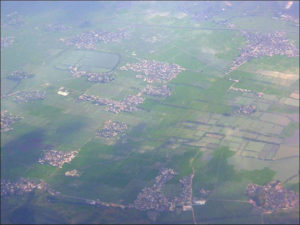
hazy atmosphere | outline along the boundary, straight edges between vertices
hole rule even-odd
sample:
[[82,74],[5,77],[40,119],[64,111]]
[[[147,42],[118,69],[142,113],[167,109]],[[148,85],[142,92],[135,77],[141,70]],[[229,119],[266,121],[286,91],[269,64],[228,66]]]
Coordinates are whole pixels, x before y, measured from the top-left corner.
[[1,1],[1,224],[299,224],[299,2],[295,1],[219,1],[159,2],[145,1],[59,2]]

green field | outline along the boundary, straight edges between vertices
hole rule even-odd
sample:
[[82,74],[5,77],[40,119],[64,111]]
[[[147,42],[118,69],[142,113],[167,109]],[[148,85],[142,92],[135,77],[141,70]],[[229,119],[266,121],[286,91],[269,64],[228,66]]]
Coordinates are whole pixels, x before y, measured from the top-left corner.
[[[71,198],[56,197],[39,190],[20,196],[13,196],[2,199],[1,222],[17,224],[28,223],[129,223],[143,224],[152,223],[182,224],[187,223],[211,224],[228,223],[261,223],[261,214],[253,210],[244,191],[249,183],[263,185],[271,181],[280,180],[288,189],[297,191],[299,184],[299,155],[295,153],[300,144],[294,140],[299,128],[292,116],[299,116],[299,101],[291,98],[289,94],[299,91],[299,79],[289,80],[288,85],[281,85],[280,80],[262,75],[260,71],[271,71],[286,74],[299,74],[299,57],[289,57],[281,55],[263,56],[251,59],[232,72],[225,73],[247,43],[241,32],[263,32],[284,31],[289,39],[294,40],[297,47],[298,29],[293,23],[273,18],[275,14],[270,8],[265,12],[260,8],[247,3],[231,7],[222,2],[214,2],[209,9],[203,10],[208,6],[187,3],[188,13],[183,13],[184,7],[181,2],[148,3],[134,2],[129,7],[117,2],[104,3],[100,2],[88,3],[79,2],[69,8],[67,3],[45,5],[34,3],[31,10],[26,4],[6,6],[1,11],[4,15],[16,8],[26,21],[20,27],[2,26],[6,19],[1,22],[1,37],[14,36],[15,42],[1,51],[1,109],[24,118],[12,125],[12,130],[1,133],[1,179],[15,181],[22,177],[37,181],[42,180],[55,190]],[[192,186],[194,199],[201,199],[200,188],[212,191],[204,206],[193,205],[194,218],[191,211],[185,211],[179,206],[172,212],[157,213],[155,220],[151,219],[151,212],[129,208],[122,210],[115,207],[97,207],[83,203],[76,198],[90,199],[126,205],[133,203],[142,188],[152,185],[161,168],[172,168],[178,174],[163,187],[164,195],[171,197],[178,196],[181,190],[180,179],[194,173]],[[177,64],[186,69],[167,84],[171,91],[171,97],[157,97],[141,94],[145,101],[139,105],[137,111],[114,114],[105,110],[105,106],[94,105],[90,102],[78,101],[78,97],[83,94],[93,95],[110,100],[122,101],[126,96],[139,94],[149,83],[135,77],[141,73],[119,70],[122,65],[138,63],[141,59],[145,59]],[[99,30],[105,32],[116,32],[122,28],[128,31],[128,39],[106,43],[99,41],[93,50],[81,49],[65,45],[60,39],[73,37],[84,32]],[[41,153],[50,146],[60,152],[79,151],[78,155],[69,163],[60,168],[38,163]],[[109,139],[96,137],[97,130],[102,129],[107,120],[124,122],[129,127],[125,135]],[[82,78],[76,78],[68,71],[70,66],[77,66],[79,70],[98,73],[111,72],[115,79],[108,83],[94,83]],[[17,91],[36,91],[46,91],[46,99],[19,103],[14,100]],[[296,223],[299,219],[292,210],[285,212],[277,212],[265,216],[265,223],[277,221]],[[34,73],[35,77],[17,82],[5,79],[14,70],[19,70]],[[258,110],[252,114],[238,114],[237,108],[254,104]],[[47,24],[60,24],[72,27],[64,31],[45,31]],[[236,88],[250,89],[251,94],[228,90],[232,85]],[[79,177],[64,176],[66,172],[75,169],[81,173]],[[56,93],[62,86],[70,93],[66,97]],[[259,98],[251,92],[263,92],[263,96]],[[210,18],[209,10],[216,14]],[[238,84],[229,79],[238,79]],[[31,13],[39,8],[39,13]],[[147,10],[145,4],[153,10]]]

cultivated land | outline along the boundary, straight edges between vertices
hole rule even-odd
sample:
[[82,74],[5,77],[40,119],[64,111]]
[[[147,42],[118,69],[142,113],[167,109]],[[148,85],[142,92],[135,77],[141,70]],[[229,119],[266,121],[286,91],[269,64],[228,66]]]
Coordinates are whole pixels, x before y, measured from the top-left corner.
[[[245,192],[249,184],[265,185],[278,179],[286,189],[297,192],[299,185],[299,81],[299,53],[291,56],[282,53],[282,48],[275,45],[264,51],[281,52],[270,57],[262,53],[257,57],[252,58],[233,70],[229,69],[248,43],[241,32],[248,32],[252,34],[282,32],[289,41],[293,41],[295,49],[299,48],[298,21],[282,19],[285,5],[278,5],[279,9],[256,11],[247,5],[221,2],[212,5],[213,16],[200,10],[196,14],[191,3],[184,7],[179,4],[164,3],[159,9],[152,5],[152,10],[147,10],[142,3],[136,3],[127,8],[120,3],[108,3],[101,11],[84,9],[79,13],[71,7],[66,14],[62,9],[54,10],[50,13],[45,9],[36,14],[20,10],[13,14],[8,6],[2,11],[1,38],[14,37],[13,42],[6,45],[1,52],[1,110],[8,111],[1,116],[1,181],[16,191],[3,193],[1,223],[194,223],[268,223],[280,220],[284,223],[299,223],[299,205],[265,212],[254,207]],[[78,71],[83,71],[94,76],[113,76],[106,82],[95,82],[85,76],[72,76]],[[16,70],[35,75],[30,78],[6,79]],[[76,46],[67,45],[63,40],[83,37],[76,40]],[[88,101],[79,96],[93,96]],[[29,93],[43,93],[36,97]],[[88,36],[95,31],[98,36]]]

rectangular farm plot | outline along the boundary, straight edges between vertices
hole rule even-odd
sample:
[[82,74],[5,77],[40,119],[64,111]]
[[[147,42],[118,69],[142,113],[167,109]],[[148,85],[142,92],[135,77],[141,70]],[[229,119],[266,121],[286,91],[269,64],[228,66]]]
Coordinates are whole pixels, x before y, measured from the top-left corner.
[[249,132],[245,131],[240,131],[239,134],[240,136],[246,139],[257,139],[257,137],[260,136],[256,133]]
[[276,154],[277,150],[278,152],[279,145],[267,144],[267,146],[266,144],[262,150],[258,155],[258,157],[262,159],[266,159],[268,160],[273,159]]
[[289,157],[296,156],[294,157],[299,157],[299,146],[292,146],[284,145],[280,145],[280,146],[276,154],[275,159],[279,159]]
[[198,122],[207,123],[209,120],[211,116],[211,114],[209,113],[204,112],[200,112],[198,118],[195,120]]
[[258,141],[271,143],[276,144],[280,144],[282,141],[282,139],[277,137],[270,136],[258,135],[256,139]]
[[229,140],[222,140],[220,144],[222,146],[227,146],[231,149],[229,150],[236,151],[236,152],[242,150],[243,145],[242,143],[234,142],[233,142]]
[[263,121],[269,122],[283,126],[285,126],[289,124],[290,120],[288,117],[283,116],[274,114],[275,113],[265,113],[259,118]]
[[213,133],[222,133],[223,127],[212,126],[210,130],[209,131]]
[[255,120],[254,120],[247,118],[243,117],[239,117],[234,123],[234,125],[240,128],[241,129],[249,129],[253,124]]
[[284,86],[289,86],[294,82],[299,79],[299,75],[298,74],[284,73],[276,71],[262,70],[260,70],[256,72],[264,77],[262,78],[267,78],[267,80],[272,82],[273,83],[278,84]]
[[197,133],[196,131],[194,135],[198,137],[202,137],[205,133],[204,131],[200,130],[197,131]]
[[210,131],[211,127],[210,125],[202,124],[198,126],[197,129],[197,130],[206,132]]
[[292,98],[282,98],[280,101],[280,103],[292,106],[299,107],[299,100]]
[[268,94],[264,94],[262,98],[265,100],[275,102],[275,101],[279,101],[279,98],[275,95]]
[[262,151],[263,147],[264,149],[265,143],[259,142],[250,141],[250,143],[249,141],[245,149],[246,150],[251,151],[258,152]]
[[281,132],[277,133],[279,132],[275,130],[273,130],[276,125],[269,123],[264,122],[260,121],[262,122],[257,121],[254,127],[252,127],[252,130],[257,131],[262,134],[270,135],[273,134],[278,134]]
[[253,104],[255,100],[256,99],[244,96],[239,96],[234,99],[234,104],[238,104],[245,105]]
[[201,141],[203,143],[207,143],[207,144],[211,143],[212,144],[216,144],[220,143],[220,139],[206,136],[202,138]]
[[257,110],[260,111],[266,111],[269,107],[270,105],[266,103],[258,102],[256,106],[257,106]]
[[250,151],[246,150],[247,151],[243,151],[241,154],[241,156],[248,157],[253,157],[257,158],[258,153],[254,151]]

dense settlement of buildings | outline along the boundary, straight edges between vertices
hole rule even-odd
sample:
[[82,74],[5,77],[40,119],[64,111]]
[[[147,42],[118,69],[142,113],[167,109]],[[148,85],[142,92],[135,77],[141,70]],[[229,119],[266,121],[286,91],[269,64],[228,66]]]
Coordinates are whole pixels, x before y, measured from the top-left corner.
[[[83,202],[90,205],[123,208],[134,208],[138,210],[153,212],[174,211],[177,206],[181,206],[183,211],[192,210],[192,205],[204,205],[208,196],[211,191],[203,189],[200,189],[201,199],[197,200],[192,198],[192,184],[193,174],[183,177],[180,181],[182,188],[182,192],[179,197],[167,198],[162,191],[163,186],[177,174],[173,169],[168,168],[164,168],[159,171],[159,175],[155,177],[154,184],[149,187],[145,187],[138,195],[136,200],[131,204],[125,205],[103,202],[98,199],[97,200],[83,199]],[[249,198],[249,203],[262,212],[272,212],[281,209],[295,208],[299,206],[299,194],[283,188],[279,181],[274,181],[262,186],[254,184],[249,184],[246,190],[246,193]],[[8,196],[16,194],[22,194],[31,192],[37,189],[48,191],[51,195],[64,198],[65,197],[58,192],[53,191],[45,182],[41,181],[39,183],[26,179],[22,178],[15,182],[12,182],[4,180],[1,181],[1,196]],[[64,175],[69,176],[76,177],[80,176],[79,172],[75,169],[70,171],[66,171]],[[154,215],[150,217],[155,217],[158,215]]]
[[98,105],[106,105],[105,110],[110,112],[117,113],[115,114],[122,112],[130,112],[138,110],[137,105],[143,103],[144,99],[144,98],[140,96],[140,94],[134,96],[130,95],[126,97],[121,101],[111,100],[92,95],[83,94],[77,99],[84,101],[91,101],[93,104]]
[[84,71],[79,71],[77,67],[75,66],[70,66],[69,69],[73,77],[77,78],[84,77],[89,81],[96,83],[107,83],[115,79],[111,72],[96,73]]
[[292,22],[297,26],[299,26],[299,17],[295,17],[287,14],[282,14],[280,13],[276,16],[278,17],[274,17],[277,19],[279,18],[281,20],[285,21]]
[[178,205],[182,205],[183,209],[183,210],[187,210],[191,209],[192,203],[193,205],[192,192],[192,182],[194,175],[195,174],[191,174],[191,175],[186,176],[179,180],[181,184],[182,188],[182,192],[179,198],[175,198],[175,204]]
[[113,121],[109,120],[105,122],[104,127],[100,130],[97,131],[97,136],[103,137],[105,138],[109,138],[114,137],[121,134],[124,134],[125,132],[128,128],[127,124],[126,124],[123,122]]
[[21,195],[22,194],[31,192],[37,189],[41,190],[45,190],[48,189],[48,185],[45,182],[41,181],[38,183],[35,182],[28,179],[22,178],[14,182],[3,180],[1,178],[1,196]]
[[252,33],[243,31],[242,34],[245,37],[247,44],[242,50],[239,56],[234,60],[230,69],[228,73],[236,69],[243,64],[253,58],[256,58],[262,56],[285,55],[289,57],[299,56],[299,50],[292,41],[285,38],[285,32],[263,33],[257,33],[259,32]]
[[13,129],[11,126],[17,121],[21,119],[22,119],[22,117],[13,115],[14,114],[9,113],[6,110],[1,112],[1,132],[5,132],[9,131]]
[[246,194],[248,195],[249,199],[249,203],[252,205],[256,208],[263,211],[274,211],[278,209],[282,209],[293,208],[299,206],[299,194],[292,191],[290,191],[286,189],[284,189],[279,181],[274,181],[262,186],[254,184],[249,184],[246,190]]
[[78,154],[78,151],[63,152],[63,151],[50,150],[43,153],[43,154],[38,161],[41,164],[48,164],[52,166],[62,168],[63,164],[68,163],[70,163],[74,157]]
[[256,112],[256,106],[254,105],[243,105],[245,106],[240,106],[236,112],[238,114],[246,115],[250,115]]
[[131,64],[128,63],[124,66],[120,67],[120,70],[125,70],[123,71],[131,70],[135,72],[142,73],[145,75],[136,75],[136,77],[142,79],[147,82],[150,83],[156,82],[161,83],[170,81],[175,78],[181,72],[185,69],[176,64],[172,64],[150,60],[140,60],[140,62],[139,63]]
[[24,103],[31,101],[40,100],[44,100],[45,98],[46,92],[44,91],[20,91],[16,93],[15,92],[14,100],[17,102],[21,103],[22,102],[26,102]]
[[65,31],[71,29],[71,27],[70,26],[66,26],[62,24],[48,24],[45,29],[47,31],[51,31],[51,32],[55,31],[56,32],[60,32]]
[[15,42],[15,38],[11,36],[7,36],[9,37],[5,37],[1,38],[1,49],[4,49],[10,46]]
[[149,210],[154,210],[159,212],[166,211],[174,211],[176,206],[181,206],[184,211],[193,209],[192,208],[193,201],[192,196],[192,181],[194,174],[187,176],[183,177],[180,181],[182,187],[182,191],[179,197],[167,198],[162,191],[163,186],[177,174],[173,169],[168,168],[164,168],[159,171],[159,175],[155,177],[155,180],[153,185],[149,187],[145,187],[138,195],[136,200],[134,202],[132,207],[136,208],[136,209],[144,211]]
[[121,29],[116,32],[110,32],[92,31],[80,34],[75,37],[66,39],[62,38],[60,40],[69,46],[74,46],[79,49],[83,48],[90,49],[95,49],[95,45],[101,42],[106,43],[114,42],[118,42],[124,39],[128,39],[129,38],[129,34],[126,28],[123,29]]
[[23,16],[16,11],[14,11],[10,13],[5,15],[2,19],[1,26],[2,28],[11,27],[18,27],[24,24],[24,20]]
[[164,185],[176,175],[176,172],[172,169],[169,168],[165,169],[166,168],[159,170],[159,175],[155,177],[155,179],[154,184],[150,187],[146,187],[138,194],[137,198],[134,202],[134,207],[139,210],[144,210],[142,211],[153,209],[157,211],[166,211],[170,208],[172,203],[165,197],[161,190]]
[[13,72],[5,77],[8,79],[18,81],[25,79],[29,79],[34,77],[36,75],[28,73],[24,71],[13,71]]
[[80,176],[80,174],[78,170],[74,169],[73,170],[67,171],[65,172],[65,176],[78,177]]

